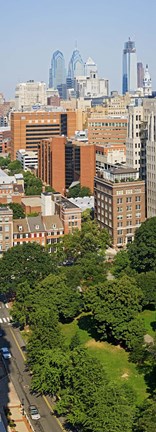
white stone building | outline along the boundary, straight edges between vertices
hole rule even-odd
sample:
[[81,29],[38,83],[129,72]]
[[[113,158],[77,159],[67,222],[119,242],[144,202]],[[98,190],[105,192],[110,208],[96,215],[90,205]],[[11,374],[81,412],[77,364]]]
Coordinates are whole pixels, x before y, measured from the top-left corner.
[[31,107],[34,105],[47,105],[47,103],[46,84],[43,82],[35,82],[32,80],[29,81],[17,84],[15,91],[15,108],[16,110],[20,110],[23,108]]

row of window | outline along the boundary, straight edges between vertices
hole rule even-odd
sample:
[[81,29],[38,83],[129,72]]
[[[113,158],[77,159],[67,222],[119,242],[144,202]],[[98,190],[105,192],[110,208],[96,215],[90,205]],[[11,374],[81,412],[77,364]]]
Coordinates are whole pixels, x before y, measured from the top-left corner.
[[123,195],[125,193],[127,195],[133,194],[136,193],[141,193],[141,189],[129,189],[125,191],[123,190],[117,190],[116,194],[119,195]]
[[[126,206],[126,211],[132,211],[132,206]],[[135,206],[136,211],[137,210],[140,210],[141,209],[141,205],[139,204]],[[122,212],[123,211],[123,207],[117,207],[117,212]]]
[[[132,201],[132,197],[127,197],[126,199],[126,203],[131,203]],[[118,198],[117,200],[117,204],[122,204],[123,202],[123,198]],[[140,196],[136,196],[135,199],[136,202],[140,202],[141,201],[141,197]]]

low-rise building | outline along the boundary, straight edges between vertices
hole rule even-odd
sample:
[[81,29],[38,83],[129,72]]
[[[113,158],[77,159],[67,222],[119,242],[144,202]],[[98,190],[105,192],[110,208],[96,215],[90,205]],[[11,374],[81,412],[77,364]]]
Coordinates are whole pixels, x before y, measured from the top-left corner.
[[112,238],[113,247],[120,248],[133,241],[135,231],[145,219],[145,182],[139,179],[139,172],[132,168],[124,167],[117,167],[117,166],[107,171],[101,172],[96,175],[94,187],[95,209],[95,216],[101,228],[106,228]]
[[21,149],[16,152],[16,159],[20,161],[22,166],[23,171],[24,170],[27,170],[29,168],[33,168],[37,169],[38,165],[38,152],[32,151],[27,151],[23,149]]

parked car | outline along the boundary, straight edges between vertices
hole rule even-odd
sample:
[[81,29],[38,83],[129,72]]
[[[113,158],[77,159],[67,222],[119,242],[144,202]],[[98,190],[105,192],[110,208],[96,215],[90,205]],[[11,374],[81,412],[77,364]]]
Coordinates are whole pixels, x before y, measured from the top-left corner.
[[29,411],[30,415],[33,420],[38,420],[40,419],[40,415],[36,406],[34,405],[30,405],[29,407]]
[[10,359],[11,358],[11,354],[8,349],[7,347],[3,347],[2,349],[1,347],[1,352],[4,359]]

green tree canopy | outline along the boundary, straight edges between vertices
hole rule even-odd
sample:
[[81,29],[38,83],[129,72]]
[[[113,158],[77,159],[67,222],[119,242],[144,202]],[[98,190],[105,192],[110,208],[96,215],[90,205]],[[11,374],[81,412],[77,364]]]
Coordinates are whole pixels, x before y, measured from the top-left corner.
[[133,432],[155,432],[156,428],[156,402],[155,400],[147,399],[149,400],[145,400],[145,401],[141,407],[139,408],[135,422]]
[[131,267],[137,271],[137,272],[142,273],[140,272],[156,271],[156,216],[147,220],[136,230],[134,240],[128,247],[128,254],[130,261]]
[[82,197],[82,198],[86,196],[90,196],[92,195],[91,190],[87,187],[85,186],[81,187],[79,183],[78,185],[74,186],[70,188],[69,187],[68,197],[71,198]]
[[138,331],[142,331],[142,343],[143,341],[143,337],[144,329],[132,321],[137,317],[138,313],[141,309],[142,291],[138,288],[134,279],[126,276],[116,280],[106,282],[102,284],[99,284],[95,287],[88,288],[84,296],[87,308],[92,311],[96,327],[100,335],[101,339],[110,339],[123,344],[129,348],[133,346],[135,337],[137,338]]
[[20,161],[16,160],[13,160],[15,161],[11,161],[8,165],[7,168],[9,169],[10,173],[10,175],[12,175],[20,173],[22,170],[22,166]]
[[16,246],[6,251],[0,261],[0,291],[3,292],[11,291],[12,292],[16,292],[17,285],[27,280],[30,285],[33,286],[37,280],[41,280],[49,274],[55,271],[53,263],[52,257],[45,248],[36,243],[34,242]]
[[24,182],[25,194],[28,195],[40,195],[42,191],[42,183],[41,179],[40,179],[30,172],[28,170],[26,173],[25,171],[23,175],[24,177]]
[[156,272],[152,271],[150,271],[150,272],[138,274],[136,278],[138,286],[140,287],[143,293],[143,298],[142,303],[144,307],[153,308],[151,309],[156,309]]

